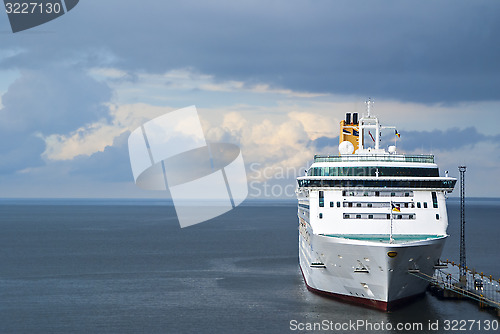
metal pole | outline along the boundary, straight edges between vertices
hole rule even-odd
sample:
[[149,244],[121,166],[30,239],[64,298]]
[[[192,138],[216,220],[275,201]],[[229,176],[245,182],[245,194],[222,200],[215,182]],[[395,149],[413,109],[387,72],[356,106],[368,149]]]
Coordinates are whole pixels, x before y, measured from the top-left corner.
[[466,166],[459,166],[460,178],[460,280],[466,282],[466,258],[465,237],[465,176]]
[[390,204],[390,241],[388,241],[392,244],[394,242],[393,235],[393,216],[392,209],[393,203],[391,199]]

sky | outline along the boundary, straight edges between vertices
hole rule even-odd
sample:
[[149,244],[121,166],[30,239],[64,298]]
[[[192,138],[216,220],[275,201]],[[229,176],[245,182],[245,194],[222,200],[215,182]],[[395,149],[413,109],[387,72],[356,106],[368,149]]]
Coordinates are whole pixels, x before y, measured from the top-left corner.
[[[492,0],[406,1],[271,0],[233,1],[154,1],[82,0],[70,12],[46,24],[13,34],[6,13],[0,15],[0,198],[49,198],[122,198],[163,197],[168,195],[135,187],[130,165],[127,144],[129,134],[146,121],[180,108],[196,105],[207,141],[239,144],[246,165],[250,197],[269,198],[294,197],[295,180],[311,162],[314,154],[338,154],[339,122],[347,112],[363,113],[368,96],[374,101],[373,113],[378,115],[383,125],[396,126],[401,135],[397,142],[398,152],[409,154],[434,154],[441,171],[449,170],[451,176],[458,177],[458,165],[467,164],[466,183],[467,195],[477,197],[500,197],[500,50],[500,2]],[[384,144],[393,143],[393,133],[383,133]]]

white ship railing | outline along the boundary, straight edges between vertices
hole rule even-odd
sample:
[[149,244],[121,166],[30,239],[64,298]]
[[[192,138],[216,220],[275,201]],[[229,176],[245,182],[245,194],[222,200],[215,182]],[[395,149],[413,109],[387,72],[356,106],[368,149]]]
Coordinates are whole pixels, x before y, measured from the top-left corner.
[[382,155],[359,155],[356,154],[352,155],[332,156],[328,156],[314,155],[314,162],[360,162],[364,161],[391,162],[402,162],[425,163],[434,163],[434,155],[388,155],[390,154]]

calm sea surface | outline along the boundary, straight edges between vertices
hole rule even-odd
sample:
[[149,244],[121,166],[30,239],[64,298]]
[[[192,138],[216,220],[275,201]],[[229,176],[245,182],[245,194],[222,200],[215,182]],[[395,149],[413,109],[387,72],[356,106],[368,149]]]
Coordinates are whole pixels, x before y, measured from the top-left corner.
[[[0,333],[289,333],[292,324],[302,324],[326,321],[341,324],[360,321],[373,324],[375,333],[401,333],[380,326],[421,323],[425,333],[444,333],[445,320],[497,321],[497,317],[468,302],[443,301],[429,295],[395,312],[385,313],[339,302],[312,294],[305,288],[298,265],[296,204],[292,202],[247,202],[230,212],[211,221],[183,229],[179,227],[173,207],[162,201],[102,200],[0,200]],[[500,200],[472,199],[467,201],[467,260],[469,266],[500,279]],[[448,204],[450,223],[448,231],[450,235],[442,258],[458,261],[459,218],[459,201],[450,200]],[[428,330],[429,323],[438,324],[438,331]]]

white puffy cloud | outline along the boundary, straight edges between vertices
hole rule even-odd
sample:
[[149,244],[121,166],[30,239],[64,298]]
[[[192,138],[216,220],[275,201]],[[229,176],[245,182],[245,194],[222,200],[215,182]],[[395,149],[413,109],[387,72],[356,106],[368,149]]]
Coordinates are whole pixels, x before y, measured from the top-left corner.
[[46,144],[46,149],[43,154],[44,158],[51,160],[70,160],[78,156],[83,155],[89,156],[97,152],[102,152],[107,146],[111,146],[115,138],[128,131],[134,130],[148,120],[164,114],[172,110],[173,108],[153,106],[141,103],[120,106],[114,105],[109,105],[111,121],[103,120],[85,125],[67,135],[63,134],[52,134],[44,137]]

